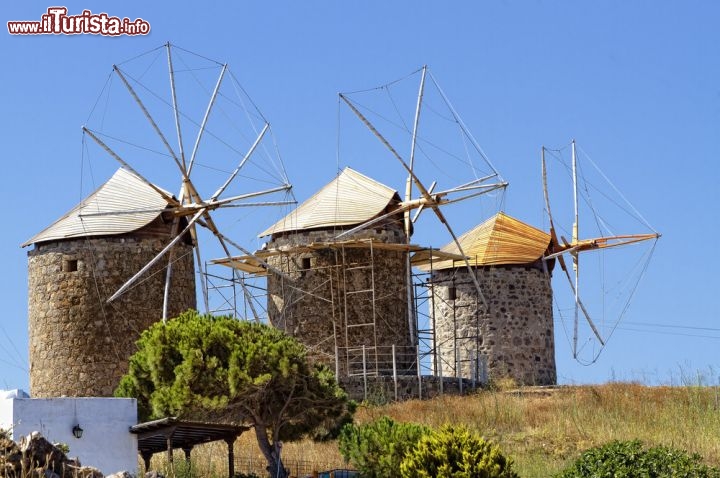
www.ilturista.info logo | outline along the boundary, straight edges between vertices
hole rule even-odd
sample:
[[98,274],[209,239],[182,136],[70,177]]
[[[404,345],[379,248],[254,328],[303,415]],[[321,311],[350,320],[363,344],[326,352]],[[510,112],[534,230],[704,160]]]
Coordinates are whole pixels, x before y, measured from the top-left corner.
[[150,24],[141,18],[131,21],[128,17],[122,18],[111,16],[105,13],[94,14],[89,10],[84,10],[80,15],[67,15],[67,7],[51,7],[47,9],[47,13],[42,15],[40,21],[7,21],[8,33],[18,35],[63,34],[67,35],[82,34],[92,34],[113,36],[126,35],[147,35],[150,31]]

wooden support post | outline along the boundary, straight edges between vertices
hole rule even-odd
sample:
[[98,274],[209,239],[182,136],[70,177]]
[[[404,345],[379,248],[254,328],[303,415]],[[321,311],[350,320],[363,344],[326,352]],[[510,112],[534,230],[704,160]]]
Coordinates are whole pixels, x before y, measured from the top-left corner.
[[231,478],[235,475],[234,464],[234,444],[236,440],[236,436],[232,438],[227,438],[225,441],[228,447],[228,477]]
[[166,437],[167,443],[167,460],[170,465],[174,464],[173,463],[173,457],[172,438],[172,434],[170,434]]
[[141,452],[141,457],[142,457],[146,473],[150,471],[150,464],[152,456],[152,452],[148,451],[145,451]]

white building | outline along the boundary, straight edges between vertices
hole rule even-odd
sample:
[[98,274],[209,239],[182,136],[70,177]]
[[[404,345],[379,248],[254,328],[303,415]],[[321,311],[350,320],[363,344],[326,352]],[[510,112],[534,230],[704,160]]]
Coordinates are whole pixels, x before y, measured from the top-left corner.
[[[92,466],[99,469],[106,475],[124,470],[136,474],[138,470],[137,437],[129,432],[129,428],[137,424],[137,405],[135,399],[121,398],[28,398],[24,392],[0,392],[0,428],[11,431],[13,440],[17,441],[35,431],[39,432],[52,443],[63,443],[69,446],[68,457],[78,457],[83,466]],[[76,438],[73,433],[75,426],[82,428],[82,437]]]

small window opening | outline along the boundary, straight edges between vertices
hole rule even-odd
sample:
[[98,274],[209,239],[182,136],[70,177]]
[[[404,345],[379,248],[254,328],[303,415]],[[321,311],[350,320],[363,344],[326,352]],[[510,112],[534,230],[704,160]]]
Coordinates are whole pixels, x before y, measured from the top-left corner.
[[456,300],[456,290],[455,286],[452,286],[448,287],[448,300]]
[[306,269],[306,270],[311,268],[311,258],[309,257],[303,257],[302,260],[302,266],[301,264],[302,269]]
[[76,272],[78,269],[78,260],[74,259],[64,259],[63,262],[62,268],[63,272]]

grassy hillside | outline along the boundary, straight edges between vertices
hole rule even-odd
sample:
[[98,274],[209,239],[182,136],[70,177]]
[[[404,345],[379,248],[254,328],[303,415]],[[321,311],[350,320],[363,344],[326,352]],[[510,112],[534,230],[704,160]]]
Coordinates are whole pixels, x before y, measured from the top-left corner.
[[[362,423],[387,414],[397,421],[409,421],[438,426],[448,423],[463,423],[500,444],[504,452],[515,460],[517,470],[522,477],[546,477],[561,469],[584,449],[615,439],[639,439],[649,444],[664,444],[701,454],[709,464],[720,465],[720,389],[711,387],[649,387],[635,384],[613,383],[599,386],[562,387],[557,389],[523,389],[504,391],[484,391],[473,395],[460,397],[447,396],[427,401],[412,401],[375,406],[361,406],[355,420]],[[289,466],[296,461],[338,466],[344,464],[334,442],[319,444],[308,442],[286,444],[283,452]],[[254,435],[249,431],[236,443],[237,457],[244,462],[251,456],[261,464],[254,442]]]

